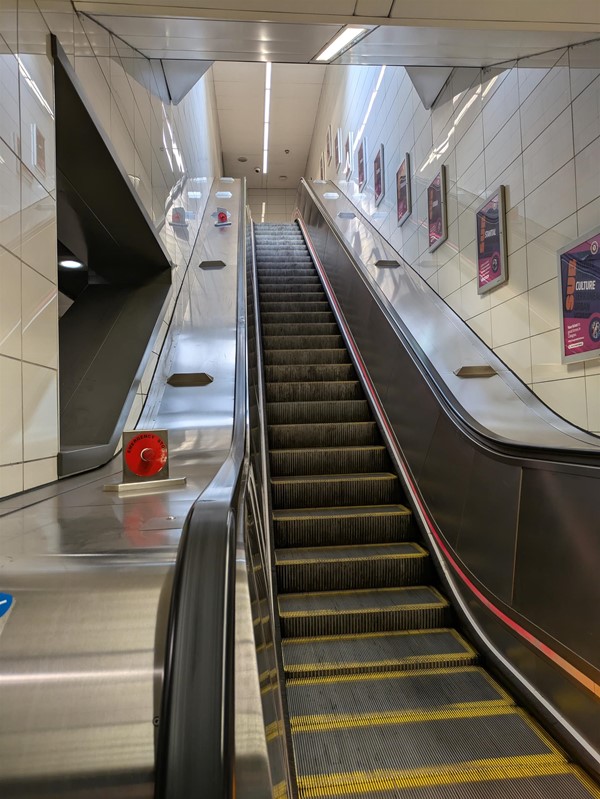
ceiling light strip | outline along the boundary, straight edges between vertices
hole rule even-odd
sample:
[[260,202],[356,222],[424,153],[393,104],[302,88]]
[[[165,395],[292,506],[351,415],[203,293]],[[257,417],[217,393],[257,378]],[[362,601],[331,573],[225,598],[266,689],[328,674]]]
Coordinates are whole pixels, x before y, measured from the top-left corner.
[[264,129],[263,152],[263,166],[262,168],[263,174],[267,174],[268,168],[268,149],[269,137],[270,115],[271,89],[272,62],[266,62],[265,85],[264,114]]
[[354,41],[365,33],[367,29],[360,27],[345,27],[321,53],[316,56],[315,61],[331,61]]

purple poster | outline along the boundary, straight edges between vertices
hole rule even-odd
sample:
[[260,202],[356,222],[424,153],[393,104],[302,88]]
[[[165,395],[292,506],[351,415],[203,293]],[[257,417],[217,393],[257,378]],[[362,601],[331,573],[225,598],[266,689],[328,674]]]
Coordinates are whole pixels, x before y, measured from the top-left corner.
[[347,136],[345,147],[344,175],[346,180],[349,180],[352,174],[354,166],[353,161],[353,133],[350,131]]
[[428,229],[429,253],[434,251],[447,239],[446,191],[445,168],[443,165],[439,172],[427,189],[428,197]]
[[478,294],[482,294],[502,283],[508,279],[506,260],[504,213],[504,187],[500,186],[497,191],[476,211],[477,235],[477,258]]
[[367,182],[366,165],[367,156],[366,152],[367,148],[365,138],[363,137],[359,146],[357,155],[358,177],[358,185],[359,191],[362,191]]
[[384,162],[384,148],[382,143],[378,151],[374,161],[374,185],[375,203],[377,207],[383,198],[385,191]]
[[584,360],[600,356],[600,229],[559,252],[559,280],[562,317],[562,341],[561,358],[563,363]]
[[326,144],[326,156],[328,166],[331,162],[332,158],[333,147],[332,140],[332,129],[330,124],[327,129]]
[[334,142],[334,146],[335,166],[337,172],[341,166],[342,156],[342,132],[340,128],[338,128]]
[[396,177],[397,199],[397,221],[398,225],[402,225],[410,215],[412,208],[411,201],[410,178],[410,155],[406,153],[405,158],[398,169]]

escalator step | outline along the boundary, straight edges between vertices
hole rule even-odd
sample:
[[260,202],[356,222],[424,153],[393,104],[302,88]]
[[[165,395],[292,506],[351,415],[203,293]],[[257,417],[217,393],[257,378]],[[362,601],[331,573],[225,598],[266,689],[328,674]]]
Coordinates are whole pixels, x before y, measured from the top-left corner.
[[263,321],[263,338],[270,338],[275,337],[288,339],[292,337],[298,337],[303,338],[309,336],[326,337],[339,336],[339,328],[335,322],[311,322],[307,321],[299,322],[292,322],[286,321],[275,323],[267,323]]
[[269,424],[295,424],[324,423],[365,422],[371,419],[370,409],[366,400],[324,400],[317,402],[304,401],[292,402],[266,402],[266,409],[267,420]]
[[278,592],[306,592],[342,590],[420,585],[430,581],[430,562],[428,553],[417,544],[409,542],[386,544],[367,544],[327,547],[308,547],[279,549],[275,551]]
[[263,352],[263,357],[265,365],[285,365],[308,364],[345,364],[350,363],[350,356],[345,348],[331,349],[305,350],[301,349],[281,350],[272,350]]
[[300,294],[322,294],[323,291],[322,286],[318,278],[310,277],[294,284],[281,280],[265,283],[259,279],[259,290],[260,296],[271,297],[279,294],[288,295],[292,294],[296,291]]
[[286,679],[286,690],[292,730],[348,725],[353,726],[356,722],[366,724],[373,715],[375,723],[383,718],[410,721],[415,714],[421,717],[429,710],[433,712],[459,710],[463,711],[488,709],[497,706],[514,706],[514,701],[482,668],[470,666],[419,671],[390,672],[307,679]]
[[274,301],[272,301],[262,299],[260,305],[263,316],[268,313],[295,313],[332,312],[324,294],[323,296],[315,301],[311,295],[308,300],[297,302],[293,300],[283,300],[278,298]]
[[272,312],[267,312],[262,314],[261,319],[263,324],[274,324],[279,322],[294,323],[328,323],[335,322],[335,316],[329,311],[318,311],[316,312],[286,312],[282,313]]
[[362,635],[342,635],[306,638],[288,638],[282,641],[282,656],[284,669],[287,677],[312,678],[323,676],[335,679],[340,675],[407,670],[423,670],[472,665],[477,663],[478,655],[456,631],[451,629],[429,629],[422,630],[370,633]]
[[278,292],[260,292],[260,304],[262,308],[271,303],[300,305],[302,307],[293,310],[302,310],[304,303],[315,303],[317,302],[326,304],[324,309],[331,309],[327,302],[325,293],[323,289],[315,286],[313,290],[308,291]]
[[311,351],[323,349],[333,349],[342,348],[344,343],[340,334],[319,335],[305,334],[300,333],[297,335],[263,335],[263,344],[265,352],[276,350],[282,350],[299,349]]
[[385,505],[357,507],[308,509],[290,509],[273,511],[273,518],[275,545],[279,548],[302,546],[323,546],[365,543],[379,543],[405,541],[414,533],[412,515],[410,510],[401,505]]
[[342,474],[386,472],[391,471],[391,462],[386,448],[382,445],[370,447],[317,448],[277,450],[273,449],[270,452],[271,476],[281,476],[325,474]]
[[313,383],[322,381],[327,382],[356,382],[356,375],[353,365],[349,363],[342,364],[302,364],[269,366],[265,368],[265,378],[267,389],[275,383]]
[[341,591],[279,595],[278,601],[282,635],[286,637],[296,637],[317,636],[413,629],[422,629],[447,626],[449,619],[449,604],[435,589],[425,586]]
[[445,783],[477,781],[486,774],[489,778],[510,777],[511,767],[520,766],[539,767],[538,773],[548,773],[544,769],[562,767],[565,760],[543,733],[521,711],[505,706],[465,717],[459,711],[455,714],[423,714],[423,718],[399,723],[373,723],[367,726],[335,727],[314,732],[292,731],[292,738],[300,795],[319,795],[318,791],[329,791],[331,796],[340,796],[360,790],[409,785],[419,775],[419,785],[428,785],[427,777],[430,773],[433,783],[437,785],[445,772]]
[[361,384],[357,381],[321,381],[310,381],[278,383],[266,383],[267,400],[271,402],[296,402],[332,400],[364,400],[364,395]]
[[321,285],[320,279],[316,273],[306,273],[299,275],[294,275],[288,274],[275,276],[265,275],[262,271],[259,275],[259,286],[261,291],[278,291],[280,286],[298,287],[300,291],[303,285]]
[[277,425],[269,424],[268,429],[270,448],[275,449],[286,449],[294,447],[303,448],[313,446],[357,446],[377,444],[381,441],[379,432],[376,423],[372,421],[365,422],[348,422],[342,425],[336,423],[286,424]]
[[366,505],[370,502],[377,505],[397,503],[401,497],[398,478],[395,474],[382,472],[376,473],[330,475],[311,475],[276,477],[271,480],[273,509]]
[[402,779],[378,779],[363,789],[332,794],[328,788],[325,793],[313,787],[300,795],[304,798],[309,796],[313,799],[330,799],[334,796],[350,796],[354,799],[548,799],[552,797],[563,797],[567,799],[600,799],[600,793],[587,776],[579,769],[564,762],[557,761],[546,765],[527,764],[511,766],[494,772],[472,769],[456,773],[450,771],[410,775],[403,775]]

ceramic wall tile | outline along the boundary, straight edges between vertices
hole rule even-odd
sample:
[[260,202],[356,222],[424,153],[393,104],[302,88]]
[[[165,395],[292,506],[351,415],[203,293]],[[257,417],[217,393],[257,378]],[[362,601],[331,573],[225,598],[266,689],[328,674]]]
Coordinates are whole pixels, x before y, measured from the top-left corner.
[[20,360],[0,356],[0,439],[2,443],[0,450],[0,464],[14,464],[23,461],[23,432],[22,383],[22,366]]
[[588,418],[585,385],[586,381],[584,377],[577,377],[566,380],[558,380],[547,382],[533,383],[534,392],[553,410],[567,420],[585,429],[588,427]]
[[492,308],[492,342],[494,347],[500,346],[523,339],[529,338],[530,333],[528,299],[527,294],[524,293]]
[[495,353],[525,384],[531,384],[532,380],[532,366],[531,339],[526,338],[515,342],[501,346],[495,347]]
[[600,75],[573,101],[573,129],[575,153],[578,153],[600,136]]
[[57,244],[56,221],[56,200],[46,192],[44,188],[26,167],[22,165],[21,174],[21,235],[20,258],[52,282],[57,283]]
[[16,255],[20,254],[21,223],[20,216],[21,205],[20,174],[20,163],[16,154],[0,139],[0,245]]
[[600,138],[597,138],[576,156],[575,165],[577,206],[580,207],[586,206],[600,196]]
[[23,362],[23,448],[24,460],[37,460],[49,457],[55,457],[58,451],[58,385],[57,374],[55,370]]
[[22,464],[12,464],[14,465],[0,466],[0,497],[6,497],[23,491],[23,468]]
[[53,457],[36,461],[26,462],[23,465],[23,474],[24,490],[26,490],[52,482],[58,479],[57,470],[57,458]]
[[523,153],[524,181],[525,196],[527,196],[573,158],[573,125],[570,106],[545,129]]
[[560,331],[556,328],[537,335],[533,335],[531,339],[532,363],[532,378],[534,382],[542,382],[585,376],[585,363],[561,364],[561,344]]
[[0,354],[19,359],[21,358],[21,261],[8,251],[0,247]]
[[2,100],[2,112],[0,116],[0,137],[16,154],[20,156],[20,123],[19,100],[19,72],[17,58],[10,50],[4,38],[0,35],[0,96]]
[[54,369],[58,368],[58,292],[56,284],[51,282],[25,264],[23,264],[22,275],[22,336],[23,360]]

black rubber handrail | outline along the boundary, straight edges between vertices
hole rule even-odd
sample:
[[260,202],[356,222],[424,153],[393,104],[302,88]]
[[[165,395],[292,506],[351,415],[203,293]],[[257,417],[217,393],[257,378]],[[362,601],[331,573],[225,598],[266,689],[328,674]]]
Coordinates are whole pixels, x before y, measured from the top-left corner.
[[238,247],[237,318],[235,385],[232,439],[228,457],[213,480],[193,505],[185,521],[176,561],[168,622],[163,687],[156,756],[155,799],[187,799],[200,796],[204,799],[227,799],[233,795],[234,753],[233,655],[234,645],[236,513],[241,493],[245,490],[246,434],[248,415],[247,380],[246,251],[245,182],[241,193]]

